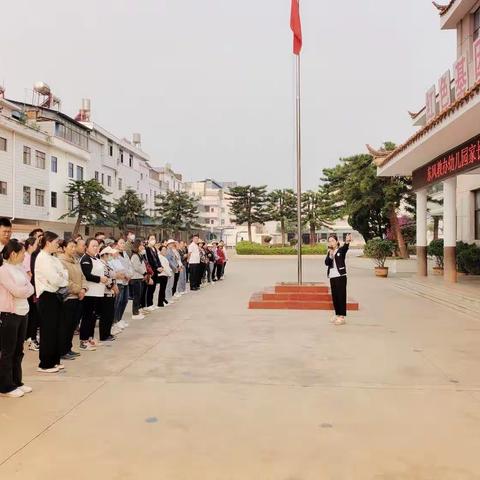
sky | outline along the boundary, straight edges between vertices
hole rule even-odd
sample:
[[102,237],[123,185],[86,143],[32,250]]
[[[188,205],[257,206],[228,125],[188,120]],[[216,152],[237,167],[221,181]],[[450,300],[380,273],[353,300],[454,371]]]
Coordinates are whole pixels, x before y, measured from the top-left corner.
[[[189,181],[208,178],[257,185],[265,184],[272,188],[289,188],[295,185],[294,110],[294,60],[290,27],[290,0],[83,0],[79,2],[60,0],[17,0],[4,7],[10,21],[1,23],[0,79],[5,85],[7,98],[30,99],[34,81],[45,81],[62,100],[62,112],[75,116],[83,97],[91,98],[93,121],[120,137],[131,138],[133,131],[142,133],[142,146],[156,165],[169,163]],[[302,53],[302,160],[304,189],[317,187],[324,168],[334,166],[341,157],[364,152],[366,142],[376,146],[387,140],[402,144],[413,131],[407,111],[418,111],[424,103],[425,92],[454,62],[456,49],[454,31],[440,31],[439,15],[430,0],[300,0],[304,47]]]

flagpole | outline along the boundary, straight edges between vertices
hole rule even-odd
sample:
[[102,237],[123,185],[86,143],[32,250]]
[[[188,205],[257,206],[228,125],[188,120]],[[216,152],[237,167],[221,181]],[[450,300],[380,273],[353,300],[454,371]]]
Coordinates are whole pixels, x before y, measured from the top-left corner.
[[300,59],[300,52],[295,56],[296,98],[296,160],[297,200],[297,239],[298,237],[297,248],[298,276],[298,284],[302,285],[303,281],[302,256],[302,234],[301,209],[302,205],[301,201],[302,187],[301,162],[301,90]]

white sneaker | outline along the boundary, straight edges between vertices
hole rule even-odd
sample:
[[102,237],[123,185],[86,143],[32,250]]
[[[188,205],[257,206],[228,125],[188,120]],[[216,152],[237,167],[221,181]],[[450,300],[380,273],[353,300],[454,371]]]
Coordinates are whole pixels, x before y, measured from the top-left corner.
[[96,348],[93,346],[87,341],[81,341],[80,343],[80,347],[78,347],[82,350],[91,351],[96,351]]
[[145,318],[146,317],[142,314],[138,314],[140,315],[134,315],[132,316],[132,320],[141,320]]
[[16,388],[16,389],[7,393],[1,393],[0,396],[14,398],[19,398],[24,396],[25,392],[23,392],[20,388]]
[[181,296],[181,294],[179,293],[175,293],[174,297],[176,298],[180,298]]
[[147,315],[149,315],[151,312],[151,310],[146,309],[148,308],[144,308],[139,310],[140,314]]
[[150,306],[145,308],[145,310],[152,312],[156,310],[158,308],[154,305],[152,305]]
[[22,391],[24,394],[31,393],[33,390],[33,388],[29,386],[24,385],[17,388]]
[[57,373],[59,372],[59,368],[55,367],[54,368],[50,368],[46,369],[38,367],[37,370],[38,372],[45,373]]
[[60,370],[64,370],[65,368],[66,367],[62,364],[58,364],[57,366],[56,364],[56,368],[58,368]]
[[117,335],[123,332],[123,331],[124,330],[119,327],[114,326],[113,328],[112,326],[111,333],[113,335]]

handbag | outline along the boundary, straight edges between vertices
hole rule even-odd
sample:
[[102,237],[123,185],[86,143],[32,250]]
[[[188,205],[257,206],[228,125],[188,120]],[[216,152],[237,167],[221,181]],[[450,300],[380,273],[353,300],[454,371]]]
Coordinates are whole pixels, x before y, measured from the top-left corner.
[[61,302],[63,302],[68,298],[69,292],[68,288],[66,287],[60,287],[56,292],[56,294],[58,298]]

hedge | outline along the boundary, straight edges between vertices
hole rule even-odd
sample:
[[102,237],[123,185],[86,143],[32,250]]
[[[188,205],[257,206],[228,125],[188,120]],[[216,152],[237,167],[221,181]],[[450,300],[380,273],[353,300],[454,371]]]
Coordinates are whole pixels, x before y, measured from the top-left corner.
[[[237,244],[236,251],[238,255],[296,255],[297,251],[295,247],[288,246],[264,245],[252,242],[242,241]],[[302,254],[309,255],[325,255],[327,251],[327,246],[323,244],[319,244],[314,246],[306,245],[302,247]]]

